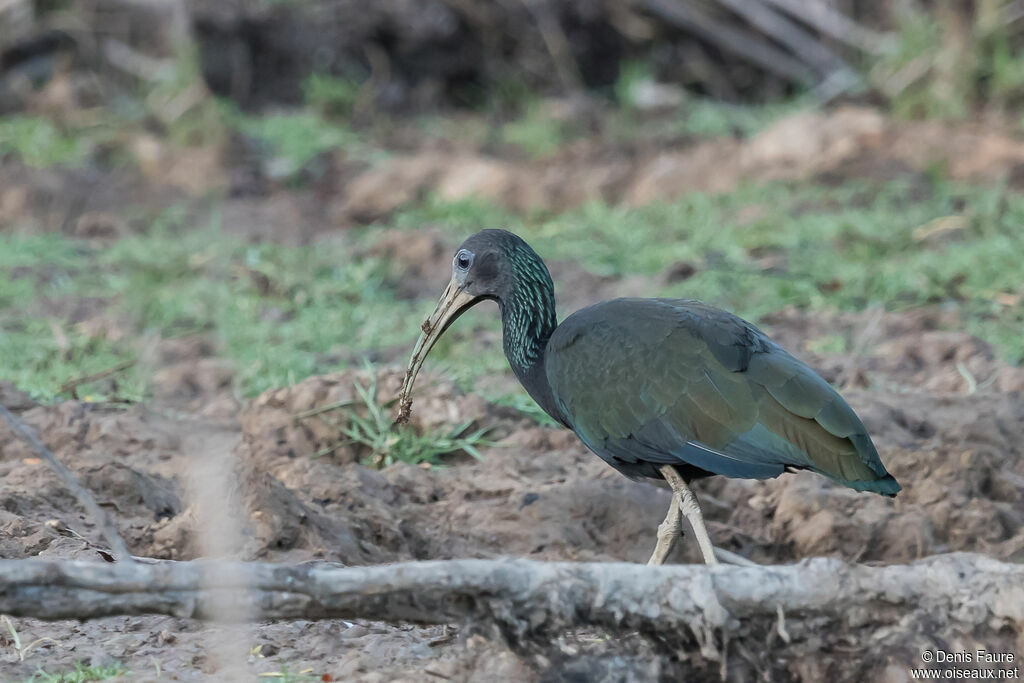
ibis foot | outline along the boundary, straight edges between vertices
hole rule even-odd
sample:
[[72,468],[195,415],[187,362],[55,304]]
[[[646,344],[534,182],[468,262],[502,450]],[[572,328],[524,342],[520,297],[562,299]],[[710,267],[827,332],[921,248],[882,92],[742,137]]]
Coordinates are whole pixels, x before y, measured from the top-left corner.
[[[659,470],[674,492],[673,498],[677,503],[679,511],[686,517],[692,527],[706,564],[711,565],[718,564],[718,560],[715,556],[715,551],[705,526],[700,508],[695,495],[672,465],[664,465]],[[661,527],[659,527],[658,545],[655,552],[655,556],[661,546]],[[670,505],[670,514],[673,509]]]
[[682,518],[678,496],[673,492],[668,512],[664,520],[658,527],[656,548],[648,562],[648,566],[663,564],[674,547],[682,532]]

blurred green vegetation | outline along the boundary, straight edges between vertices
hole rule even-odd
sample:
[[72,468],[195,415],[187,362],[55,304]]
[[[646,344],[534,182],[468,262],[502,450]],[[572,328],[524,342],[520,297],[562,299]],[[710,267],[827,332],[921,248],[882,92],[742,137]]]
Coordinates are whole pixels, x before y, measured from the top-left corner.
[[287,165],[279,171],[279,175],[293,175],[321,154],[339,149],[357,150],[362,148],[360,135],[348,127],[330,122],[315,110],[279,112],[262,115],[246,114],[225,103],[223,109],[224,123],[229,127],[267,144],[267,156],[275,156]]
[[[635,209],[593,203],[561,214],[513,215],[493,205],[471,202],[449,204],[433,200],[396,218],[396,225],[412,228],[427,223],[441,225],[458,239],[484,226],[504,226],[522,235],[546,258],[576,261],[592,272],[617,275],[640,274],[666,284],[652,286],[651,295],[699,298],[754,320],[788,305],[811,310],[861,310],[874,305],[896,310],[943,303],[960,311],[968,329],[1000,347],[1010,362],[1024,361],[1024,307],[1000,304],[997,294],[1016,292],[1021,285],[1019,255],[1024,252],[1024,197],[1000,189],[958,186],[939,180],[923,193],[906,182],[857,182],[838,187],[774,184],[748,186],[724,195],[692,194],[673,202],[661,202]],[[678,265],[688,266],[693,276],[673,284],[669,272]]]
[[77,662],[72,670],[50,674],[41,668],[34,674],[26,680],[26,683],[84,683],[104,681],[118,679],[131,674],[128,670],[119,664],[87,666],[81,662]]
[[[385,266],[373,258],[351,259],[347,247],[290,248],[269,244],[251,245],[222,234],[216,225],[186,232],[169,226],[157,227],[147,234],[124,238],[109,246],[72,240],[58,235],[17,235],[0,237],[0,332],[5,340],[0,375],[41,399],[54,399],[62,383],[136,358],[143,350],[137,335],[164,338],[211,332],[239,368],[239,392],[249,396],[269,387],[292,384],[316,372],[325,372],[389,345],[405,345],[421,314],[413,304],[396,300],[391,288],[384,283]],[[123,324],[130,338],[88,333],[61,314],[61,303],[85,297],[97,302],[114,325]],[[94,397],[139,400],[145,397],[149,370],[142,363],[119,375],[119,395]]]
[[503,124],[499,130],[499,137],[503,143],[518,148],[529,158],[536,159],[550,156],[557,152],[568,138],[564,123],[554,119],[547,114],[539,101],[534,101],[527,105],[522,115]]
[[47,118],[35,116],[13,116],[0,119],[0,156],[15,155],[27,166],[38,167],[64,166],[75,167],[84,164],[88,158],[91,146],[85,136],[60,130],[55,123]]
[[346,116],[351,114],[358,101],[362,85],[358,79],[350,78],[340,78],[327,74],[318,72],[310,75],[303,84],[304,99],[307,105],[327,116]]
[[894,113],[910,118],[963,118],[982,109],[1016,113],[1024,102],[1024,53],[1013,21],[1006,20],[1014,11],[1001,2],[977,2],[972,12],[958,12],[953,4],[940,5],[937,11],[907,5],[902,12],[893,50],[862,66],[869,84],[888,101]]
[[[809,310],[861,310],[879,305],[893,311],[937,304],[958,310],[968,330],[996,345],[1010,362],[1024,362],[1024,307],[1003,304],[999,295],[1020,291],[1020,254],[1024,252],[1024,198],[998,189],[965,187],[938,180],[925,190],[902,183],[853,183],[839,187],[775,184],[748,186],[724,195],[693,194],[676,201],[629,209],[594,203],[559,214],[514,215],[496,206],[474,202],[444,203],[434,199],[393,219],[396,226],[413,229],[428,223],[443,226],[456,241],[485,226],[504,226],[523,235],[547,259],[571,260],[594,273],[649,276],[649,295],[700,298],[753,320],[788,305]],[[222,233],[216,220],[206,228],[185,230],[184,215],[172,212],[155,220],[152,230],[105,245],[51,234],[0,236],[0,333],[5,339],[0,374],[44,401],[57,398],[63,382],[142,357],[147,340],[200,333],[211,334],[238,367],[238,392],[243,396],[365,361],[403,362],[433,301],[404,301],[394,292],[401,268],[367,254],[377,230],[368,227],[351,239],[301,247],[246,243]],[[493,310],[474,311],[438,344],[430,363],[464,383],[506,368],[499,349],[480,354],[474,338],[480,330],[500,328]],[[118,375],[118,394],[95,399],[141,400],[147,395],[150,369],[143,361]],[[66,310],[83,297],[125,334],[111,334],[69,321]],[[815,340],[817,351],[843,351],[843,339]],[[501,400],[524,411],[516,397]],[[674,282],[673,270],[686,274]]]
[[630,62],[623,65],[614,88],[615,101],[620,107],[611,118],[608,126],[612,139],[627,140],[641,136],[667,135],[706,138],[737,135],[744,138],[752,136],[779,118],[802,108],[814,107],[814,101],[801,97],[756,105],[735,104],[691,95],[679,88],[680,101],[673,116],[644,120],[642,116],[642,92],[645,86],[657,82],[650,65],[640,62]]

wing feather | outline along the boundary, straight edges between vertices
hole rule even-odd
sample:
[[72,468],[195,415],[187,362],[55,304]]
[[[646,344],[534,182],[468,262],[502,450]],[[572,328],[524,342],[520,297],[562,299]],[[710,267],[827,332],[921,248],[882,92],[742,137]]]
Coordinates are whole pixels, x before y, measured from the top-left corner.
[[560,325],[549,343],[545,369],[557,406],[588,447],[613,465],[678,463],[729,476],[760,478],[777,476],[788,467],[813,469],[854,487],[893,494],[899,487],[884,469],[861,421],[828,383],[745,321],[699,302],[662,299],[618,299],[579,311]]

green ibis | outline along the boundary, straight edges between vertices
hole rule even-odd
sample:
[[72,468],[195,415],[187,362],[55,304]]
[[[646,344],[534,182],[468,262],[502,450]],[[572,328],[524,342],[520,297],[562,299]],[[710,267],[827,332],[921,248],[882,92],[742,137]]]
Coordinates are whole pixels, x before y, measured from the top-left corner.
[[496,301],[502,318],[504,353],[518,380],[540,407],[557,422],[574,431],[590,450],[627,477],[664,479],[674,492],[667,516],[658,528],[657,545],[648,564],[662,564],[680,535],[682,515],[690,522],[706,563],[717,562],[696,498],[687,484],[694,479],[714,475],[763,479],[800,469],[812,470],[855,490],[893,496],[902,488],[885,468],[860,418],[826,381],[751,324],[730,313],[697,301],[662,298],[626,298],[607,301],[580,310],[557,324],[553,282],[543,261],[523,239],[505,230],[487,229],[470,236],[455,252],[450,281],[415,345],[401,392],[399,422],[409,419],[412,386],[427,354],[444,332],[461,314],[482,300]]

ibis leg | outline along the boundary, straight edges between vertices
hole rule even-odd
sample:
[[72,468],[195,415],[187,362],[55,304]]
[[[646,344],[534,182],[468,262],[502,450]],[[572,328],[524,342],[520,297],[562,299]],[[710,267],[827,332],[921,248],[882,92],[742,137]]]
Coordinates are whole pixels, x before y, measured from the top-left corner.
[[[679,510],[685,515],[693,530],[706,564],[713,565],[719,563],[714,554],[714,549],[704,523],[701,510],[695,496],[686,483],[671,464],[660,467],[661,473],[674,492],[674,498],[678,499]],[[659,546],[661,540],[659,527]]]
[[678,496],[673,492],[672,498],[667,515],[662,523],[658,527],[656,547],[647,565],[663,565],[681,534],[682,519]]

